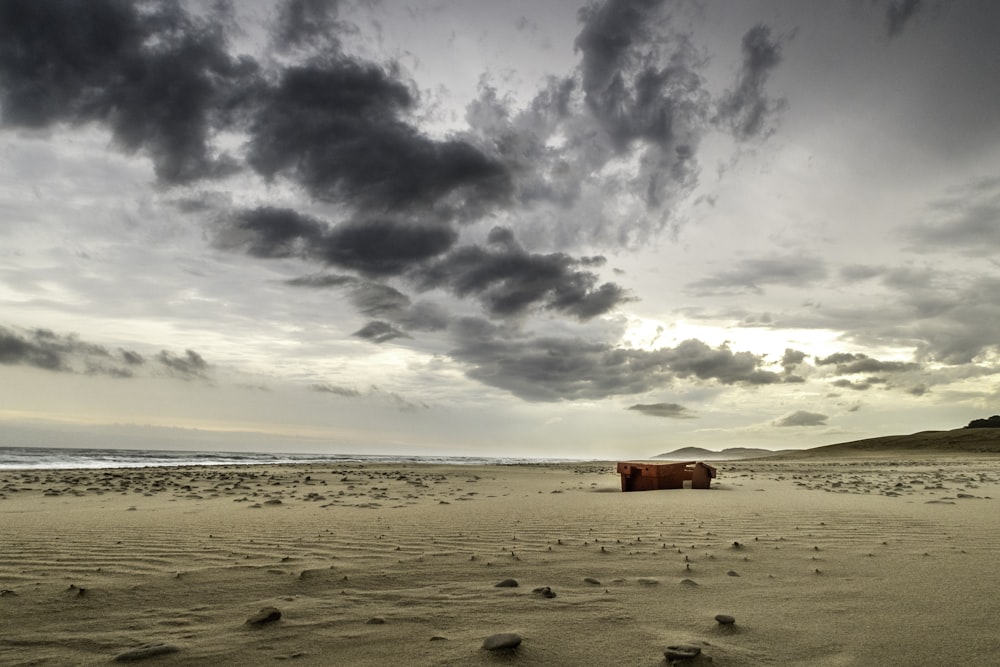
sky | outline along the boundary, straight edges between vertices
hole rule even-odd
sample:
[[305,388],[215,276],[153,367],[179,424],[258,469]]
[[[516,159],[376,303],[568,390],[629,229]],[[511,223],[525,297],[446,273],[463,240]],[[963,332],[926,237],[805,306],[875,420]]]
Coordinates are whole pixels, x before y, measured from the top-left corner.
[[1000,4],[989,0],[608,0],[245,1],[3,0],[0,4],[0,446],[26,445],[638,459],[685,446],[805,448],[875,436],[955,428],[1000,409],[1000,41]]

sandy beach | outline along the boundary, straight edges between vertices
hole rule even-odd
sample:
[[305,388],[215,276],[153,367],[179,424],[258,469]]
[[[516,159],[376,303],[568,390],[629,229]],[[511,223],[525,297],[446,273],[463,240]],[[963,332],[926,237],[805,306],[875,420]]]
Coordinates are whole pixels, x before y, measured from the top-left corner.
[[[94,665],[120,662],[159,665],[493,665],[664,665],[668,646],[696,646],[701,655],[674,661],[690,665],[990,665],[1000,653],[1000,582],[995,573],[1000,544],[1000,459],[994,456],[940,456],[896,451],[885,457],[722,462],[712,489],[621,493],[613,462],[514,466],[324,465],[0,472],[0,665]],[[512,632],[522,640],[516,649],[486,650],[486,638]]]

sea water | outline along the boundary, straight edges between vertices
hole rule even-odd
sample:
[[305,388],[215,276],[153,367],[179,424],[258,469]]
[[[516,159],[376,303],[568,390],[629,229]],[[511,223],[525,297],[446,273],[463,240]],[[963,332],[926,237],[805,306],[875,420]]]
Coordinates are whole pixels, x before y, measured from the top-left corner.
[[454,465],[516,465],[521,464],[571,462],[576,460],[566,459],[540,459],[497,457],[394,455],[384,454],[307,454],[285,453],[151,450],[77,448],[0,447],[0,469],[73,469],[184,466],[253,465],[321,463],[368,463],[379,464],[416,463]]

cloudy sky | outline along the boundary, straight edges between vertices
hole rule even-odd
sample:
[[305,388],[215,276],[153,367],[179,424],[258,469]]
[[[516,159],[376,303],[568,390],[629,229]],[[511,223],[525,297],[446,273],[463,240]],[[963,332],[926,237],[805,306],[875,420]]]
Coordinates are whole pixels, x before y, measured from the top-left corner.
[[1000,41],[1000,4],[989,0],[613,0],[608,2],[451,0],[334,0],[165,2],[1,0],[0,5],[0,445],[30,444],[622,458],[647,456],[681,446],[801,448],[878,435],[953,428],[1000,409]]

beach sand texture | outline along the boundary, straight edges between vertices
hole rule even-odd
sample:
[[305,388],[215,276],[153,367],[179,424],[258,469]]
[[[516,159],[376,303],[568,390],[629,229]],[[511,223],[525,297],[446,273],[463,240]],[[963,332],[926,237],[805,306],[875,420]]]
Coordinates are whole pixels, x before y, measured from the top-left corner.
[[[621,493],[613,462],[519,466],[328,465],[4,472],[0,473],[0,665],[98,665],[121,662],[149,665],[664,665],[667,646],[694,645],[701,655],[675,661],[687,665],[994,665],[1000,652],[1000,577],[995,576],[1000,542],[1000,459],[986,455],[947,456],[895,450],[890,458],[838,458],[720,463],[713,489]],[[522,640],[515,649],[485,650],[484,639],[513,632]],[[717,622],[716,615],[733,616],[731,625]]]

